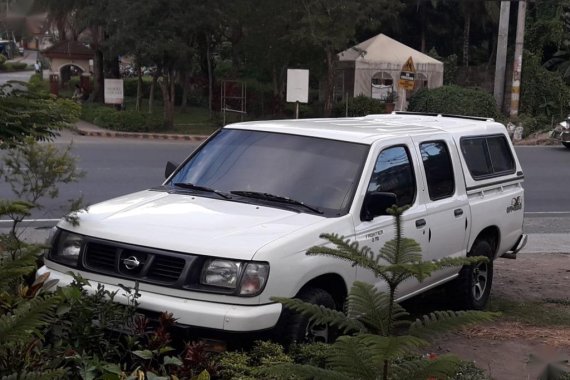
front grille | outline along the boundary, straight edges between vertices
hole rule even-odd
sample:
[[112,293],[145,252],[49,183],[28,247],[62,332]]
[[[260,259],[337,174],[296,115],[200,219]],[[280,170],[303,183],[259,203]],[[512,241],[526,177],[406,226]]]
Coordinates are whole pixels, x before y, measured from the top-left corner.
[[182,288],[187,281],[188,273],[192,270],[192,265],[196,260],[197,256],[182,253],[166,251],[155,249],[99,240],[88,237],[83,254],[83,266],[86,271],[160,285],[168,285]]
[[185,264],[185,260],[180,258],[164,256],[156,256],[149,269],[147,276],[150,280],[154,280],[168,282],[175,282],[180,276],[184,268]]
[[116,261],[117,249],[114,247],[102,244],[92,243],[88,243],[86,249],[89,254],[86,257],[86,263],[90,268],[106,271],[113,271],[116,265]]

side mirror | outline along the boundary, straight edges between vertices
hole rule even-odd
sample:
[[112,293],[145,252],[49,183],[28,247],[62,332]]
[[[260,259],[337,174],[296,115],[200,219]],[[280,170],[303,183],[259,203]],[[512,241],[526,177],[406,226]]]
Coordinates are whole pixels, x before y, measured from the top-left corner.
[[386,192],[370,192],[365,196],[361,213],[361,221],[369,221],[373,220],[377,216],[388,215],[386,210],[390,207],[397,203],[397,197],[394,193]]
[[165,179],[166,179],[175,171],[178,166],[178,164],[170,161],[168,161],[166,165],[165,172]]

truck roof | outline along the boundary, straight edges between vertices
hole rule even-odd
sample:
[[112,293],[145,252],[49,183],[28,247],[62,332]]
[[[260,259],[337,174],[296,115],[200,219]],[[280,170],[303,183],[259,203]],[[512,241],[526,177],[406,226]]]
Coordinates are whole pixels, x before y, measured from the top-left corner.
[[455,135],[471,135],[495,133],[503,133],[507,130],[503,125],[491,119],[438,114],[419,114],[403,112],[395,112],[390,114],[369,115],[364,117],[342,118],[312,119],[291,119],[264,121],[243,122],[229,125],[224,128],[266,131],[271,132],[301,135],[370,144],[378,140],[401,136],[414,136],[438,133],[449,133]]

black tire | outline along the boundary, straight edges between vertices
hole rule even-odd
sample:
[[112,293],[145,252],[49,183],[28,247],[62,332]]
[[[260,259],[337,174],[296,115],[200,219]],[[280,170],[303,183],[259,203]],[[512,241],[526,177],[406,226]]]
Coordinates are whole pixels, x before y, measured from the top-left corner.
[[[333,342],[336,335],[334,329],[329,326],[312,324],[314,322],[309,322],[309,318],[285,308],[284,308],[275,329],[275,336],[276,340],[288,346],[294,343],[313,343],[318,342],[325,343],[329,343]],[[301,290],[295,298],[301,299],[306,302],[327,307],[335,310],[335,302],[332,296],[324,289],[308,287]]]
[[454,306],[460,309],[467,309],[482,310],[486,305],[489,298],[492,285],[493,275],[493,265],[494,251],[492,245],[486,240],[476,240],[467,256],[469,257],[476,256],[482,256],[486,257],[490,260],[485,263],[479,263],[468,266],[463,266],[457,279],[450,283],[448,287],[454,302]]
[[570,149],[570,142],[562,142],[562,145],[567,148]]

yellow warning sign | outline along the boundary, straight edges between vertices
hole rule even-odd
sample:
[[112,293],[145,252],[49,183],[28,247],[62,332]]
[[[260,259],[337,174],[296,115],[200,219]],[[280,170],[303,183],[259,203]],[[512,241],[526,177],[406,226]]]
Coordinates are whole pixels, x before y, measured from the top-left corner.
[[413,90],[414,88],[414,81],[412,80],[404,80],[400,79],[398,83],[400,89],[401,88],[407,90]]
[[412,57],[410,56],[402,67],[402,70],[400,71],[415,73],[416,71],[413,61]]
[[398,82],[399,88],[407,90],[414,90],[414,83],[416,70],[411,55],[402,67],[400,75],[400,78]]

